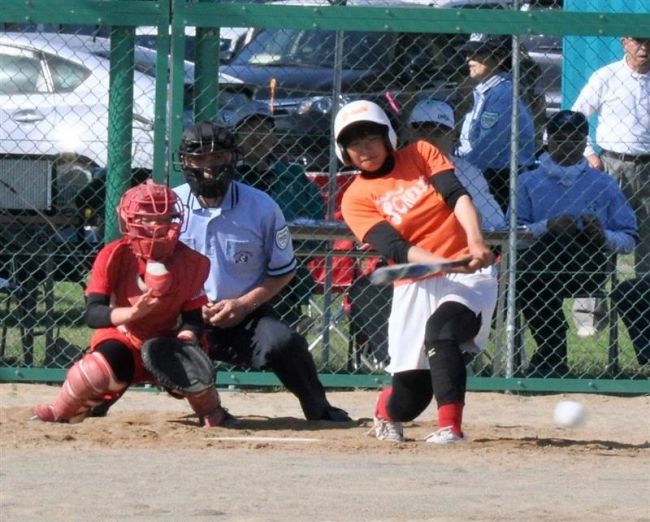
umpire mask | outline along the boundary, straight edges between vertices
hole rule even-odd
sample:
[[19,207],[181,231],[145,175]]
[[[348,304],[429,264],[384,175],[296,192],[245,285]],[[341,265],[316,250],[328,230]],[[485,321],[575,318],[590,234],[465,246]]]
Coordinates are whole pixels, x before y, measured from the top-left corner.
[[179,156],[184,176],[194,195],[212,199],[224,197],[235,174],[236,153],[237,151],[233,134],[224,127],[212,122],[201,122],[187,128],[183,134],[179,151]]

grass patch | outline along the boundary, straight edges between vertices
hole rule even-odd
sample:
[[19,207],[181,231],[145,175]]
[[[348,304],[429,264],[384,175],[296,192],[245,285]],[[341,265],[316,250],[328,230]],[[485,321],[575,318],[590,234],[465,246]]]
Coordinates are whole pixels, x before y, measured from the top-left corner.
[[[57,339],[65,345],[72,345],[82,348],[88,346],[92,331],[83,324],[85,302],[81,285],[67,282],[56,282],[48,295],[41,286],[36,313],[28,318],[33,324],[34,367],[41,367],[45,363],[47,344],[52,345]],[[350,331],[349,316],[344,312],[342,294],[333,294],[330,308],[332,320],[327,347],[323,341],[322,311],[323,295],[312,295],[313,305],[303,307],[303,315],[309,318],[305,336],[320,372],[327,373],[358,374],[384,374],[383,368],[374,366],[366,357],[354,358],[349,341]],[[571,377],[586,378],[611,377],[606,374],[608,354],[608,331],[604,330],[593,337],[585,338],[578,337],[571,318],[572,299],[564,301],[564,312],[569,319],[568,348]],[[3,294],[0,303],[2,314],[2,366],[25,367],[22,356],[23,333],[19,327],[21,309],[17,305],[18,295],[7,296]],[[472,374],[479,376],[504,376],[504,366],[505,338],[497,339],[494,330],[485,352],[472,363]],[[613,377],[624,379],[650,378],[650,369],[640,367],[636,361],[633,347],[625,327],[619,320],[618,328],[620,372]],[[523,363],[529,359],[537,348],[528,331],[524,327],[522,338]],[[217,368],[222,371],[231,371],[233,367],[220,363]],[[623,257],[619,263],[628,268],[632,265]],[[60,365],[49,366],[63,368],[66,364],[65,358]],[[621,271],[622,280],[627,272]]]

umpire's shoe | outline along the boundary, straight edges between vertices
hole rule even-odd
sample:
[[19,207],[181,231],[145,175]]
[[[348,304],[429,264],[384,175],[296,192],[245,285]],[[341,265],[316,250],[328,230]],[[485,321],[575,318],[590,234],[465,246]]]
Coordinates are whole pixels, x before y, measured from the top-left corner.
[[351,422],[352,420],[349,416],[347,412],[342,409],[332,406],[328,406],[324,411],[320,419],[317,420],[322,420],[336,422]]

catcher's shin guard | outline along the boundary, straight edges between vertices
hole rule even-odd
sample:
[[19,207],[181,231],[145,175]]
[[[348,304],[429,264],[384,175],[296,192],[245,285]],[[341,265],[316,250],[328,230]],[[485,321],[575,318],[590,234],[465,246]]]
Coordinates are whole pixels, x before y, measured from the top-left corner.
[[127,383],[119,382],[116,378],[109,364],[103,355],[98,352],[94,352],[86,355],[71,368],[62,387],[53,403],[49,405],[38,405],[32,410],[38,419],[48,422],[81,422],[87,414],[90,407],[104,398],[106,394],[117,394],[127,388]]
[[227,414],[225,410],[221,405],[219,395],[216,388],[212,387],[199,393],[188,395],[186,397],[192,409],[199,417],[205,427],[214,427],[221,426],[227,418]]

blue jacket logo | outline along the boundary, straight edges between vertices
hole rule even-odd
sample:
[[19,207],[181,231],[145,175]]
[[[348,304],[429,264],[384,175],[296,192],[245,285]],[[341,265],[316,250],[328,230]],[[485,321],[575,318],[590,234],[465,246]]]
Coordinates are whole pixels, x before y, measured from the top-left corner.
[[497,122],[499,118],[499,114],[494,112],[486,112],[481,115],[480,122],[482,129],[489,129],[493,127]]

